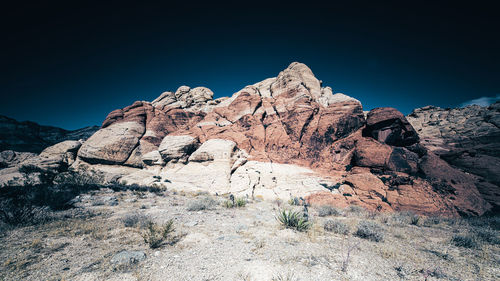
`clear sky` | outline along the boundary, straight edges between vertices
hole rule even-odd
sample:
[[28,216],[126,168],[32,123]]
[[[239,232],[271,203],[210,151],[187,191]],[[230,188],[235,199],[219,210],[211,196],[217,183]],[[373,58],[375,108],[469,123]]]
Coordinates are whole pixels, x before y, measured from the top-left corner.
[[90,125],[99,125],[110,111],[127,106],[137,100],[152,100],[166,90],[175,91],[180,85],[205,86],[213,90],[215,97],[228,96],[247,85],[275,76],[291,62],[298,61],[307,64],[324,85],[359,99],[366,110],[382,106],[396,107],[407,115],[414,108],[431,104],[443,107],[455,107],[469,100],[498,96],[500,92],[500,21],[495,7],[476,0],[473,6],[459,6],[458,1],[450,2],[399,1],[386,4],[370,4],[346,0],[326,6],[312,1],[303,1],[300,5],[290,2],[274,5],[269,2],[247,1],[243,4],[219,5],[210,0],[201,5],[189,0],[177,5],[168,0],[163,6],[143,2],[131,6],[124,1],[95,4],[88,2],[76,5],[77,0],[36,4],[24,2],[15,7],[4,7],[0,18],[2,35],[0,90],[2,95],[0,114],[20,120],[31,120],[42,124],[74,129]]

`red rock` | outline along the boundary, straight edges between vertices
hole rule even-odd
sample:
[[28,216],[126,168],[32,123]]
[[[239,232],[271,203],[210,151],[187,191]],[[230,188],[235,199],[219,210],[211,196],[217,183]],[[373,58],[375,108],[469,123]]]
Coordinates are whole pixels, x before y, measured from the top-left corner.
[[[191,136],[202,144],[211,139],[232,140],[238,149],[245,150],[249,155],[249,160],[305,166],[313,169],[326,177],[335,173],[343,174],[342,190],[312,194],[306,199],[313,204],[331,204],[339,207],[356,204],[372,210],[386,211],[401,210],[412,210],[423,214],[468,215],[481,215],[491,207],[481,197],[473,178],[454,168],[418,144],[418,135],[402,114],[394,108],[378,108],[369,112],[366,123],[360,101],[341,94],[332,94],[331,88],[323,88],[307,66],[295,62],[275,77],[244,88],[229,98],[211,100],[213,93],[205,88],[180,87],[175,93],[166,92],[153,102],[136,102],[129,107],[111,112],[103,123],[101,131],[79,150],[80,158],[93,163],[116,164],[141,167],[145,155],[157,151],[164,137],[168,135],[180,135]],[[132,132],[120,130],[125,136],[110,138],[104,134],[125,121],[143,129]],[[179,154],[188,160],[188,152]]]
[[408,146],[418,142],[419,138],[418,135],[402,113],[396,109],[388,107],[383,107],[379,108],[376,108],[370,111],[367,116],[366,127],[363,131],[363,135],[371,137],[379,141],[390,145],[399,146]]

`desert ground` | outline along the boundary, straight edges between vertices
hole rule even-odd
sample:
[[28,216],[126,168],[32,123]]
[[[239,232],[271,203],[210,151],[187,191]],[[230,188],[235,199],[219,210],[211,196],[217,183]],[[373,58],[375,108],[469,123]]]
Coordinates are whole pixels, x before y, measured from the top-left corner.
[[[302,220],[305,210],[300,199],[292,197],[289,202],[239,198],[234,201],[221,196],[212,196],[202,192],[190,193],[173,190],[122,190],[101,188],[87,191],[70,200],[73,207],[55,212],[46,207],[34,208],[24,221],[15,225],[3,224],[0,240],[0,279],[5,280],[411,280],[498,280],[500,276],[500,260],[499,219],[494,217],[469,219],[423,217],[410,213],[374,213],[355,206],[345,209],[309,205],[307,212],[308,220],[305,227],[297,229],[293,223],[287,226],[279,221],[280,213],[297,214]],[[171,220],[172,231],[163,236],[152,232],[161,230]],[[149,236],[158,238],[154,246]]]

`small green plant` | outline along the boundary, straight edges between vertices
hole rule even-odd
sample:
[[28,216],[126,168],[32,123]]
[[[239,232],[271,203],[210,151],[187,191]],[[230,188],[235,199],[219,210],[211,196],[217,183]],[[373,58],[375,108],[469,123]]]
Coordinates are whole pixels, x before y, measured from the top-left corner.
[[480,245],[479,244],[476,237],[474,235],[470,234],[457,234],[452,237],[451,241],[455,246],[467,248],[476,248]]
[[324,224],[324,229],[327,231],[333,232],[339,234],[344,234],[344,235],[348,234],[350,230],[348,225],[340,221],[336,220],[327,220]]
[[288,200],[288,204],[292,206],[299,206],[300,204],[300,199],[297,197],[293,197]]
[[276,218],[281,224],[287,228],[296,229],[294,230],[301,231],[305,231],[309,229],[311,225],[303,216],[304,215],[299,212],[284,209],[280,211],[279,212]]
[[421,224],[421,216],[420,216],[416,214],[412,214],[410,217],[410,224],[415,225],[417,226]]
[[247,203],[246,199],[241,197],[239,198],[235,198],[233,202],[233,200],[228,200],[224,201],[223,206],[227,208],[238,208],[245,207]]
[[161,246],[166,242],[167,243],[171,242],[172,239],[171,234],[175,229],[173,224],[175,224],[171,218],[168,222],[161,226],[156,223],[152,222],[148,222],[145,232],[144,231],[142,235],[145,242],[153,249],[157,248]]
[[322,217],[329,216],[338,216],[342,214],[342,212],[338,209],[334,207],[327,205],[323,205],[325,206],[320,206],[318,209],[318,216]]
[[357,231],[354,234],[359,237],[365,239],[370,240],[376,242],[380,242],[384,240],[384,230],[379,224],[372,221],[361,221],[358,225]]
[[272,281],[293,281],[297,280],[293,274],[294,273],[289,273],[285,274],[278,274],[272,278]]

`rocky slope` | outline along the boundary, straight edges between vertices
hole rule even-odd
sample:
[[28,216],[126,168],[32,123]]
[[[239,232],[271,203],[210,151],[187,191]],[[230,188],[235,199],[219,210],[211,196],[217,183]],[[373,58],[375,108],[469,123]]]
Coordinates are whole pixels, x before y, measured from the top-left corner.
[[10,150],[18,152],[26,152],[39,153],[47,147],[66,140],[72,140],[87,139],[100,128],[96,126],[90,126],[76,130],[70,131],[55,127],[49,126],[43,126],[33,122],[26,121],[20,122],[8,117],[0,115],[0,151]]
[[473,175],[476,179],[476,185],[484,198],[498,210],[500,209],[500,101],[488,107],[482,107],[475,105],[463,108],[447,109],[432,106],[416,109],[407,117],[409,121],[417,131],[422,140],[422,144],[453,166]]
[[[213,92],[206,88],[181,86],[176,92],[166,92],[152,102],[139,101],[125,108],[111,112],[98,131],[82,144],[67,143],[45,152],[28,162],[39,174],[54,173],[56,182],[83,180],[87,182],[153,185],[190,191],[208,191],[215,194],[233,194],[240,196],[287,199],[294,196],[304,197],[313,205],[329,204],[340,206],[356,204],[372,210],[388,211],[397,210],[412,210],[423,214],[464,215],[481,215],[492,207],[478,191],[478,179],[450,165],[433,152],[433,148],[421,144],[419,135],[403,114],[392,108],[377,108],[364,115],[361,103],[357,100],[342,94],[333,94],[331,87],[324,87],[305,64],[293,63],[275,77],[246,87],[232,96],[213,100]],[[36,182],[40,177],[22,174],[26,161],[0,172],[0,184],[29,183]]]

